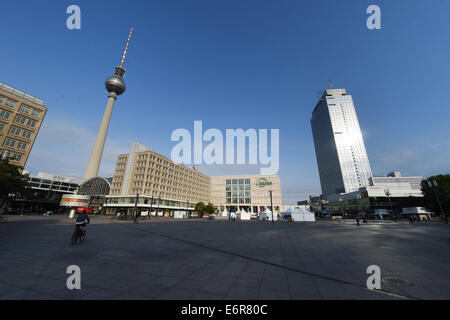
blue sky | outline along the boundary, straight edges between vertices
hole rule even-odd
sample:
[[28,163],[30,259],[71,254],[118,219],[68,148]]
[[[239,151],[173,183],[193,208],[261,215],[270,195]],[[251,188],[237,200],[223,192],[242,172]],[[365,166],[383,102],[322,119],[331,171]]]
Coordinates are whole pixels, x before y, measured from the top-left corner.
[[[292,203],[321,192],[310,125],[311,114],[321,91],[328,87],[328,78],[332,79],[335,88],[346,88],[353,96],[373,172],[377,174],[399,169],[404,175],[430,175],[450,171],[450,108],[446,95],[450,87],[450,2],[443,0],[421,1],[332,0],[252,1],[181,0],[149,1],[6,1],[2,2],[0,25],[0,81],[43,99],[49,110],[26,167],[35,175],[39,170],[82,178],[107,99],[104,82],[120,62],[130,26],[136,26],[126,63],[127,92],[118,99],[114,110],[100,173],[111,176],[118,153],[127,153],[130,143],[136,140],[169,157],[174,143],[170,141],[171,132],[179,127],[193,130],[194,120],[202,120],[205,129],[266,128],[280,129],[280,174],[285,203]],[[71,3],[81,6],[82,30],[69,31],[66,27],[66,9]],[[380,5],[382,14],[382,30],[367,30],[365,9],[372,4]],[[257,173],[254,167],[202,167],[201,171],[211,174]]]

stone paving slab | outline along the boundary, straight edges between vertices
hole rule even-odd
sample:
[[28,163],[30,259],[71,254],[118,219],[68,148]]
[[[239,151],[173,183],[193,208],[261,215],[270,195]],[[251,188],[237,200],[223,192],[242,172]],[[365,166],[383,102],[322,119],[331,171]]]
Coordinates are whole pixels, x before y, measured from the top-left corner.
[[[8,222],[0,225],[0,300],[29,299],[188,299],[192,300],[227,299],[241,300],[268,299],[272,300],[305,299],[446,299],[450,299],[450,228],[438,222],[425,222],[416,224],[385,222],[356,226],[352,221],[304,223],[266,223],[257,221],[239,222],[196,220],[176,221],[162,218],[139,221],[136,225],[130,221],[120,221],[105,217],[93,217],[84,243],[71,246],[69,242],[74,222],[66,217],[23,217],[11,216]],[[383,278],[405,279],[407,284],[391,284],[382,281],[382,292],[369,291],[365,287],[367,266],[374,264],[380,266]],[[68,290],[66,286],[67,275],[66,268],[70,265],[78,265],[81,269],[82,290]]]

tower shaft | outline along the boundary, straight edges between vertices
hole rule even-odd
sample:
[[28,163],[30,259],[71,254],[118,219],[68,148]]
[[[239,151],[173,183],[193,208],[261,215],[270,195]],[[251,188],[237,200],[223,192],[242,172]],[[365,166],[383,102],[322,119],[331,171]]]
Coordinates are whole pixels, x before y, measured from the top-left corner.
[[86,170],[84,179],[90,179],[98,176],[98,173],[103,152],[107,134],[109,126],[114,105],[117,98],[116,93],[112,92],[109,95],[107,105],[100,126],[95,143],[93,147],[88,165]]

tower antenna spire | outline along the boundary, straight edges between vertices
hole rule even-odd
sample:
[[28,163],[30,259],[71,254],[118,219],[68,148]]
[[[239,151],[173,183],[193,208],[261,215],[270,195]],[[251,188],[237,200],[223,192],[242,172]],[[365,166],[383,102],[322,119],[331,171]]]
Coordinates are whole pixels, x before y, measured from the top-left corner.
[[330,77],[328,80],[329,81],[330,89],[333,89],[333,85],[332,80]]
[[126,46],[125,50],[124,51],[124,52],[120,66],[121,67],[123,67],[127,52],[128,48],[131,38],[134,28],[134,26],[132,26],[130,32]]

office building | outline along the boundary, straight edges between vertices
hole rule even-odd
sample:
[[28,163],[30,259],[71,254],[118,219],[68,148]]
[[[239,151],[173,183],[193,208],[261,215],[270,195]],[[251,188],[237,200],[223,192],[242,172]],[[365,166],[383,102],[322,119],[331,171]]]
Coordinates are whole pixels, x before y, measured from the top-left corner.
[[345,89],[328,89],[323,94],[314,110],[312,115],[311,124],[322,191],[325,198],[331,195],[352,192],[369,185],[372,174],[359,123],[353,101],[352,96],[347,94]]
[[134,207],[136,195],[139,195],[138,207],[143,208],[154,208],[158,207],[165,210],[188,210],[193,211],[196,203],[201,202],[208,203],[210,200],[210,178],[199,172],[182,165],[176,163],[145,146],[136,142],[132,144],[129,154],[119,154],[111,185],[110,193],[106,200],[105,208],[111,208],[110,212],[113,213],[119,209],[130,209]]
[[0,154],[9,150],[9,162],[20,167],[24,168],[47,111],[47,109],[44,105],[44,101],[12,87],[0,82]]
[[237,212],[243,210],[254,213],[258,213],[272,207],[270,193],[272,191],[272,201],[275,213],[282,211],[282,198],[280,178],[276,175],[242,175],[240,176],[217,176],[211,177],[211,202],[217,207],[220,212],[226,211],[228,212],[232,211]]
[[269,191],[272,191],[272,203],[276,212],[280,212],[282,208],[281,184],[278,175],[256,175],[209,177],[195,170],[176,163],[145,146],[136,142],[132,144],[129,154],[119,155],[116,165],[110,191],[104,206],[110,214],[115,214],[119,211],[131,214],[136,206],[142,211],[163,211],[167,212],[182,211],[191,212],[195,210],[195,205],[199,202],[207,203],[211,202],[219,212],[244,211],[257,213],[271,207],[271,200]]

